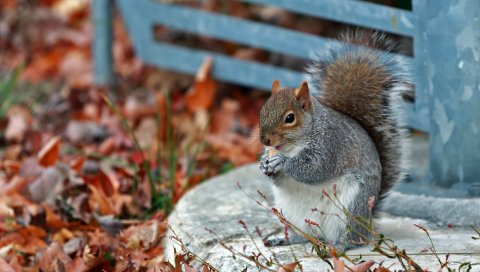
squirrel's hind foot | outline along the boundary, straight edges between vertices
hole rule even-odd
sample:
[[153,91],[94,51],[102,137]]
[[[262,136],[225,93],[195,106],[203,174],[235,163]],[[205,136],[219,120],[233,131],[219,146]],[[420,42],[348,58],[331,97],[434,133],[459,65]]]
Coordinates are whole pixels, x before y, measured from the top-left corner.
[[263,242],[266,247],[284,246],[288,245],[304,243],[308,242],[308,240],[304,237],[297,234],[291,231],[289,231],[288,236],[288,240],[284,234],[280,235],[271,235],[264,239]]

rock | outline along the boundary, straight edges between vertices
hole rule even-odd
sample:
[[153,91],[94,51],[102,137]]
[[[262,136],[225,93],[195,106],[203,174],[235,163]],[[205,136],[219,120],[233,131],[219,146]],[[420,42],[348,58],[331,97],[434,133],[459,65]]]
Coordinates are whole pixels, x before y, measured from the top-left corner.
[[[169,218],[171,228],[189,250],[212,265],[220,271],[242,271],[246,268],[250,271],[257,270],[253,263],[238,256],[234,259],[231,252],[225,248],[231,246],[233,250],[250,254],[259,250],[267,256],[275,255],[281,264],[287,264],[294,261],[294,256],[301,261],[304,271],[326,271],[331,268],[322,260],[313,253],[311,245],[307,244],[275,247],[268,249],[263,246],[262,239],[270,234],[282,231],[282,226],[269,210],[261,207],[256,201],[265,202],[256,190],[262,192],[268,199],[273,201],[268,180],[262,176],[256,163],[235,170],[205,182],[189,192],[182,198]],[[412,219],[400,217],[394,217],[387,214],[376,220],[377,230],[395,241],[396,245],[410,253],[418,253],[431,247],[430,241],[425,233],[412,224],[419,224],[427,227],[442,261],[445,260],[445,252],[454,253],[449,258],[453,268],[458,268],[460,263],[471,261],[473,266],[473,270],[480,270],[478,260],[480,253],[480,240],[471,239],[475,234],[471,229],[457,228],[442,228],[437,225],[421,219]],[[383,265],[392,269],[402,269],[397,259],[389,259],[371,251],[371,247],[363,247],[346,252],[352,259],[362,254],[364,260],[374,260],[377,264],[383,261]],[[412,258],[423,267],[432,270],[439,270],[440,266],[436,258],[432,255],[416,255]],[[175,240],[168,239],[174,232],[169,231],[164,242],[166,260],[173,262]],[[249,238],[248,234],[239,222],[244,221],[253,238]],[[261,230],[262,238],[256,233],[255,226]],[[238,181],[244,191],[237,186]],[[181,251],[177,245],[177,251]]]

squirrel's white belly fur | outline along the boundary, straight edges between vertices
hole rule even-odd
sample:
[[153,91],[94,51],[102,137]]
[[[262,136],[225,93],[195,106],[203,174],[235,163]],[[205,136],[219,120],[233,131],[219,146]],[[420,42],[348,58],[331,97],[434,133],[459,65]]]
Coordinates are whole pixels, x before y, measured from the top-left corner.
[[[346,216],[342,210],[334,204],[333,199],[337,204],[341,203],[344,207],[348,207],[355,198],[358,193],[359,188],[358,184],[346,181],[343,177],[336,179],[312,185],[301,183],[287,176],[283,176],[273,188],[275,206],[285,217],[288,221],[303,231],[309,234],[325,240],[328,242],[334,241],[338,241],[342,233],[345,229]],[[316,226],[307,224],[304,219],[308,219],[320,225],[320,229]],[[333,184],[336,184],[336,200],[334,197],[334,193]],[[327,192],[333,200],[324,195],[323,191]]]

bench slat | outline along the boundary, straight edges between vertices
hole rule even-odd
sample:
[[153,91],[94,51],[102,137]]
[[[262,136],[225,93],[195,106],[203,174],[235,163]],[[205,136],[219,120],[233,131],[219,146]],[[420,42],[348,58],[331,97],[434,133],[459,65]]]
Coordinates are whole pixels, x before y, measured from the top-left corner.
[[416,17],[412,12],[400,9],[362,1],[334,0],[241,0],[245,2],[275,6],[295,12],[345,23],[372,28],[398,34],[409,36],[415,36]]
[[[310,60],[316,50],[323,49],[329,44],[340,44],[341,42],[316,36],[269,25],[228,16],[175,5],[156,2],[145,0],[138,0],[134,1],[118,0],[125,10],[134,10],[141,15],[142,20],[150,20],[155,24],[159,24],[197,34],[228,40],[242,44],[286,54]],[[407,56],[398,56],[406,60],[411,58]]]
[[[159,14],[159,9],[173,6],[169,5],[160,4],[142,6],[144,4],[150,2],[143,0],[136,0],[134,9],[131,0],[118,0],[128,29],[131,36],[136,53],[145,63],[159,67],[189,74],[194,75],[197,71],[206,57],[210,56],[214,59],[212,72],[213,76],[217,79],[242,85],[255,87],[261,89],[270,90],[272,81],[278,78],[283,86],[297,86],[304,78],[302,73],[295,71],[254,62],[235,59],[224,55],[201,50],[197,50],[159,42],[153,39],[152,27],[155,23],[159,23],[158,17],[152,14]],[[408,126],[428,132],[428,123],[421,120],[429,120],[423,116],[419,116],[412,103],[405,103],[408,113],[407,120]],[[192,25],[198,25],[202,26],[205,18],[202,17],[200,21]],[[145,8],[148,8],[150,12],[145,13]],[[266,36],[263,34],[256,33],[255,35]],[[154,8],[155,5],[159,5],[161,8],[158,7]],[[175,7],[175,9],[184,9],[179,7]],[[140,10],[138,5],[143,7]],[[207,13],[207,17],[212,15]],[[181,18],[176,18],[181,22]]]

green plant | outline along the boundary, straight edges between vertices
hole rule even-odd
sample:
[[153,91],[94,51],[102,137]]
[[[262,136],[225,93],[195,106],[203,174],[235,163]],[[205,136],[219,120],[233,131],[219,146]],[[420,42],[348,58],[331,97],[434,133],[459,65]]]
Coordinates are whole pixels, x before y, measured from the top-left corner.
[[[165,104],[164,108],[158,110],[155,115],[157,136],[156,141],[157,151],[153,154],[145,151],[141,146],[135,134],[133,129],[128,122],[125,116],[123,116],[118,106],[114,105],[110,99],[103,95],[104,101],[110,109],[117,117],[123,128],[128,134],[133,143],[135,151],[140,154],[140,165],[134,165],[129,164],[129,168],[133,168],[135,175],[132,188],[132,193],[136,192],[138,184],[141,180],[139,175],[144,173],[149,184],[152,194],[151,209],[145,213],[142,217],[147,217],[153,212],[163,209],[168,214],[172,211],[174,202],[178,197],[177,193],[179,188],[177,171],[179,168],[179,158],[186,158],[186,171],[184,178],[190,178],[195,172],[197,158],[206,146],[202,136],[206,133],[207,129],[202,129],[194,139],[183,138],[175,130],[173,123],[173,114],[171,106],[172,101],[169,92],[165,90],[164,94]],[[165,131],[161,130],[164,126]]]
[[21,71],[21,67],[18,67],[10,74],[0,81],[0,119],[3,119],[8,110],[15,101],[16,101],[15,96],[13,92],[17,84],[18,78]]
[[[171,212],[173,202],[172,193],[165,194],[158,191],[156,184],[160,184],[162,182],[161,175],[154,175],[151,168],[151,160],[148,160],[145,156],[144,150],[141,147],[136,136],[135,136],[133,128],[129,125],[127,120],[121,113],[117,106],[113,104],[109,98],[105,96],[102,97],[108,106],[115,114],[119,118],[120,122],[123,127],[128,133],[134,145],[136,151],[140,153],[141,159],[141,163],[139,168],[134,172],[139,173],[141,169],[146,174],[150,187],[152,194],[152,198],[151,202],[153,212],[157,209],[166,209],[167,213]],[[135,178],[134,185],[134,189],[137,187],[138,179]],[[173,192],[173,185],[169,191]],[[156,155],[160,157],[160,153]]]

